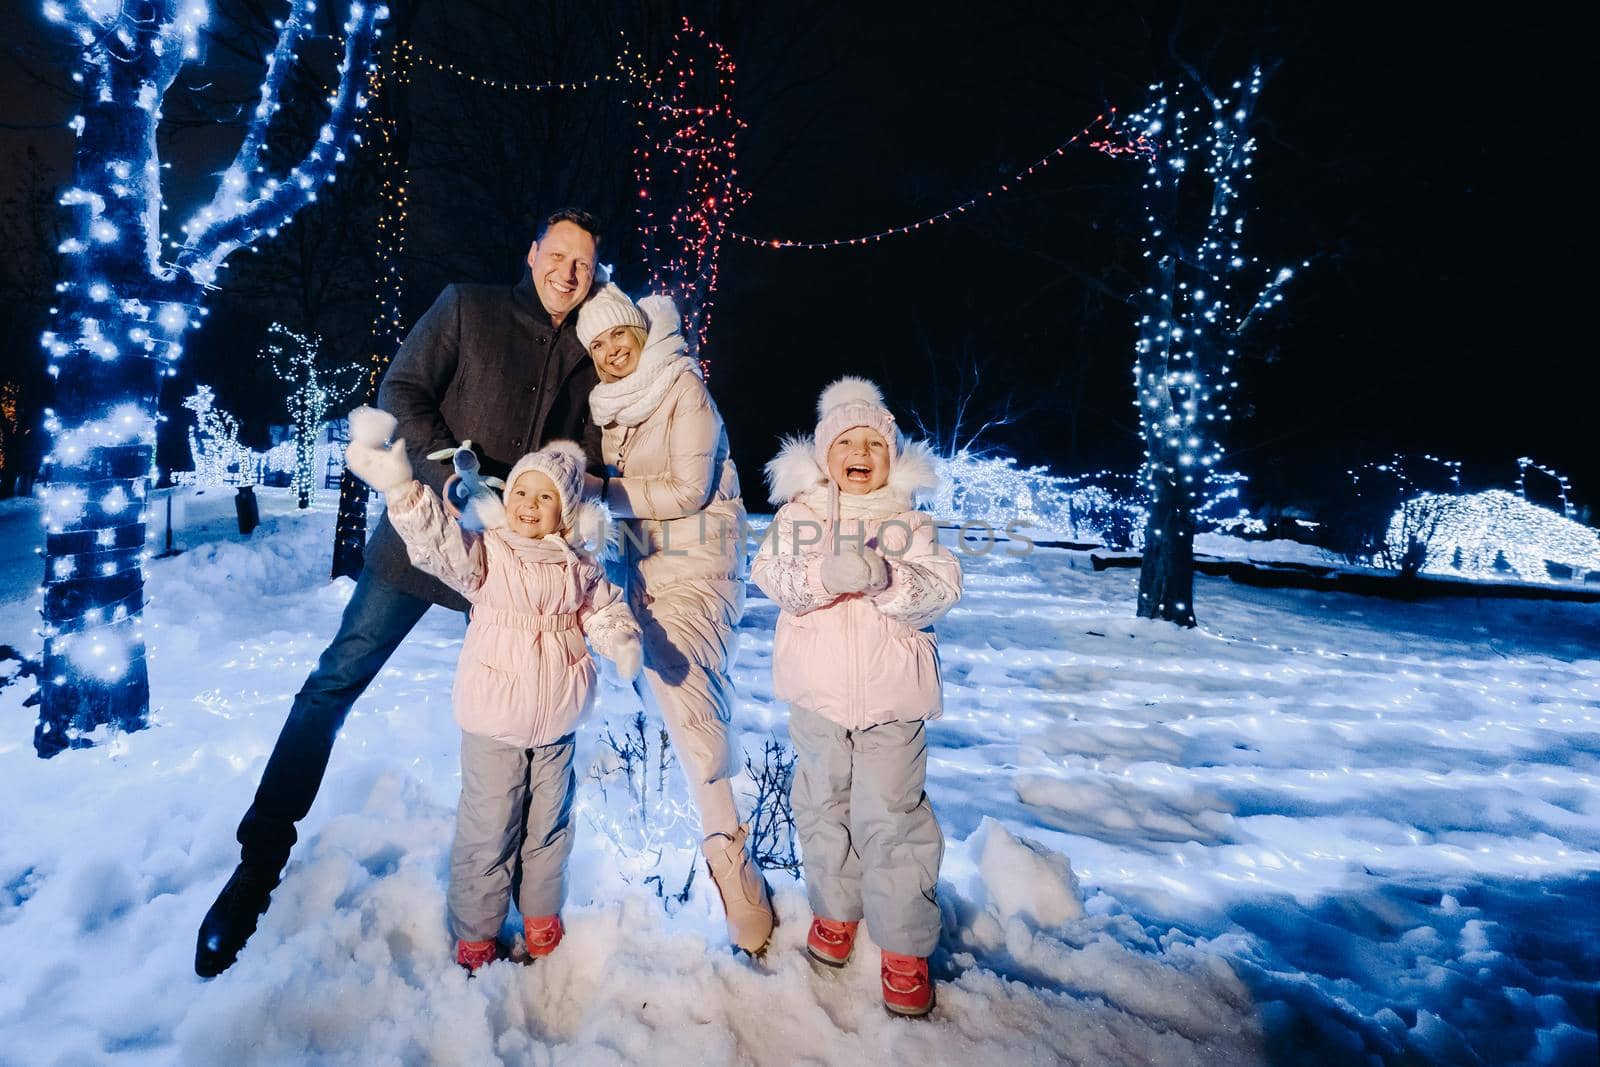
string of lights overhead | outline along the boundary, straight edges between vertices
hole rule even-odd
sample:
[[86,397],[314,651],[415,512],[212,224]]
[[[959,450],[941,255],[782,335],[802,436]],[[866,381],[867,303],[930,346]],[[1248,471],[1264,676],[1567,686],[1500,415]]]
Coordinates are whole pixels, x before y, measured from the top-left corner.
[[[629,83],[646,89],[646,93],[627,101],[665,121],[682,123],[642,153],[646,157],[636,169],[642,180],[649,174],[648,159],[666,153],[681,160],[721,158],[731,173],[736,138],[709,136],[709,127],[732,120],[734,132],[749,126],[732,114],[731,95],[734,66],[725,49],[685,20],[675,36],[666,66],[656,79],[646,75],[642,57],[622,42],[614,74],[597,74],[584,79],[520,82],[491,77],[427,55],[410,42],[401,42],[408,57],[436,71],[504,92],[540,92],[577,90]],[[914,232],[946,222],[1004,194],[1038,174],[1079,142],[1112,158],[1155,158],[1157,143],[1142,130],[1123,131],[1116,126],[1117,110],[1111,108],[1008,178],[948,208],[909,222],[861,234],[819,239],[756,236],[728,228],[727,222],[734,209],[751,199],[748,191],[721,197],[712,205],[710,192],[698,199],[699,212],[686,204],[682,216],[697,258],[708,250],[709,236],[698,236],[707,225],[719,225],[718,239],[764,248],[820,250],[863,245]],[[719,86],[727,90],[713,105],[684,104],[696,66],[683,60],[681,45],[685,33],[706,44],[713,52],[712,67],[729,75]],[[648,190],[640,189],[641,202],[649,199]],[[671,81],[672,89],[662,92],[658,87]],[[641,129],[651,125],[648,119],[640,119]],[[706,329],[697,330],[701,341]]]
[[448,61],[439,59],[418,49],[414,42],[408,40],[399,43],[397,50],[403,57],[403,62],[422,65],[434,71],[454,76],[483,87],[511,93],[567,91],[588,89],[635,80],[633,75],[625,70],[618,73],[597,73],[585,78],[570,80],[532,82],[505,80],[480,74]]
[[[1154,144],[1141,133],[1124,136],[1116,125],[1116,108],[1100,115],[1040,157],[1002,181],[948,208],[913,221],[875,231],[846,236],[820,239],[801,239],[772,236],[756,236],[730,230],[723,234],[727,239],[752,246],[779,249],[825,250],[876,243],[890,237],[905,235],[948,222],[977,207],[1009,192],[1015,187],[1042,172],[1074,145],[1087,139],[1089,147],[1112,157],[1131,156],[1154,158]],[[1097,139],[1092,139],[1097,132],[1104,134]]]

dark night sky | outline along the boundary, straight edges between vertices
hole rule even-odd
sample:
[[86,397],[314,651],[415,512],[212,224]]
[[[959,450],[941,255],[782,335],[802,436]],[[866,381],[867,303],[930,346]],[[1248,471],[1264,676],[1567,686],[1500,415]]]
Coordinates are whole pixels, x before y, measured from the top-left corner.
[[[1173,51],[1225,82],[1243,73],[1252,54],[1279,62],[1263,93],[1250,242],[1267,263],[1312,260],[1241,370],[1249,417],[1234,424],[1227,463],[1251,474],[1260,493],[1279,501],[1319,497],[1350,465],[1401,449],[1463,458],[1472,478],[1505,480],[1525,454],[1572,474],[1580,500],[1595,501],[1600,472],[1595,456],[1577,247],[1591,220],[1578,184],[1579,34],[1553,16],[1439,5],[1195,5],[1186,12],[1110,1],[1099,3],[836,5],[815,21],[776,3],[698,12],[731,33],[747,122],[740,167],[754,197],[732,224],[742,231],[805,239],[873,231],[948,207],[1043,153],[1108,104],[1136,110],[1148,81],[1176,79]],[[959,222],[861,249],[813,253],[726,245],[712,339],[713,383],[753,502],[760,468],[782,432],[810,428],[817,389],[846,370],[877,375],[896,410],[934,416],[933,365],[944,376],[965,357],[982,370],[978,409],[1010,403],[1020,418],[991,437],[1024,460],[1068,471],[1137,465],[1140,454],[1129,380],[1132,311],[1117,298],[1134,284],[1137,168],[1084,151]],[[510,279],[513,261],[447,247],[476,211],[441,175],[473,165],[473,138],[497,138],[497,124],[438,78],[417,79],[418,107],[453,110],[457,146],[434,149],[417,180],[408,315],[419,314],[445,281]],[[19,128],[62,121],[71,108],[32,86],[20,64],[39,69],[48,38],[34,4],[7,0],[3,28],[12,44],[0,76],[0,187],[11,187],[22,147],[36,143],[57,166],[68,142],[59,131]],[[578,130],[550,111],[553,152],[529,165],[537,198],[617,202],[630,167],[625,122],[589,120]],[[569,76],[606,53],[617,26],[637,23],[638,6],[553,5],[569,41],[554,61],[483,43],[457,61],[514,77]],[[263,321],[222,302],[193,353],[194,371],[227,393],[228,358],[255,345]],[[209,159],[206,131],[179,136],[165,151],[179,166]],[[611,221],[623,281],[640,277],[626,215]],[[527,219],[559,204],[528,202],[510,213]]]

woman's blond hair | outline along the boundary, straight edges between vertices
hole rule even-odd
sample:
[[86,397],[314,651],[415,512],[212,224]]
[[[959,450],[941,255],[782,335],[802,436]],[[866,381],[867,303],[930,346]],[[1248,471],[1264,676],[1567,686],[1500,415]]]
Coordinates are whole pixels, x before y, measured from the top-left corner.
[[[620,328],[624,329],[633,336],[641,352],[648,342],[648,333],[644,328],[631,324],[621,324]],[[609,335],[612,330],[619,328],[615,326],[595,335],[590,342],[591,352],[594,342],[602,336]]]

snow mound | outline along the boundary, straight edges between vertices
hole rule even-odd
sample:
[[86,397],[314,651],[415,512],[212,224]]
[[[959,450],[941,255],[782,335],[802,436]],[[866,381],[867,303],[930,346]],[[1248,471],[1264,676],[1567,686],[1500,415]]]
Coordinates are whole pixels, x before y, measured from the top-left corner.
[[[566,940],[557,954],[530,967],[498,962],[469,983],[454,966],[443,913],[460,748],[447,697],[464,626],[459,614],[431,611],[350,714],[273,906],[233,970],[209,983],[193,976],[194,930],[238,858],[234,834],[297,689],[336,629],[351,583],[327,581],[333,510],[294,511],[291,493],[261,489],[262,528],[240,538],[229,495],[193,494],[175,532],[184,554],[149,564],[153,728],[41,762],[33,756],[27,680],[0,687],[0,1067],[45,1064],[465,1063],[940,1064],[1595,1063],[1600,817],[1593,783],[1600,770],[1600,605],[1455,600],[1413,604],[1201,580],[1203,627],[1192,632],[1129,617],[1136,574],[1087,571],[1070,551],[965,558],[967,595],[939,626],[946,715],[928,729],[928,791],[950,843],[940,873],[939,1009],[921,1025],[888,1017],[879,1004],[876,946],[865,929],[847,969],[818,974],[802,952],[810,912],[799,880],[768,871],[783,924],[760,964],[729,954],[720,906],[689,836],[656,833],[678,889],[698,869],[683,902],[665,907],[639,840],[607,834],[595,776],[582,776]],[[774,604],[754,594],[741,627],[734,742],[753,757],[784,743],[785,711],[770,691]],[[37,584],[37,508],[0,504],[0,590]],[[603,731],[632,724],[638,699],[609,685],[579,736],[578,766],[605,773]],[[32,603],[0,597],[0,643],[36,651]],[[742,773],[733,788],[748,813],[757,783]]]
[[975,835],[979,871],[991,906],[1002,921],[1019,916],[1039,928],[1055,927],[1083,917],[1083,904],[1077,880],[1067,857],[1031,839],[1014,835],[992,818],[985,816]]

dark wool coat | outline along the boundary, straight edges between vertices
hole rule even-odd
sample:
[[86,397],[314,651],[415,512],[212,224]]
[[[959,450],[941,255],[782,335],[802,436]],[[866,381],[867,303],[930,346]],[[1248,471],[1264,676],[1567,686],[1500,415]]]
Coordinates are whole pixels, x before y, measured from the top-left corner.
[[[588,394],[598,379],[593,365],[576,335],[576,308],[557,329],[539,301],[529,271],[516,286],[459,284],[447,287],[406,337],[380,385],[377,405],[397,418],[396,437],[403,437],[416,478],[440,493],[452,469],[448,461],[426,460],[426,454],[470,440],[486,474],[503,478],[518,458],[555,438],[581,441],[592,464],[599,464],[599,436],[589,420]],[[465,611],[467,601],[442,583],[411,566],[402,541],[385,514],[366,547],[365,566],[397,588],[440,605]]]

